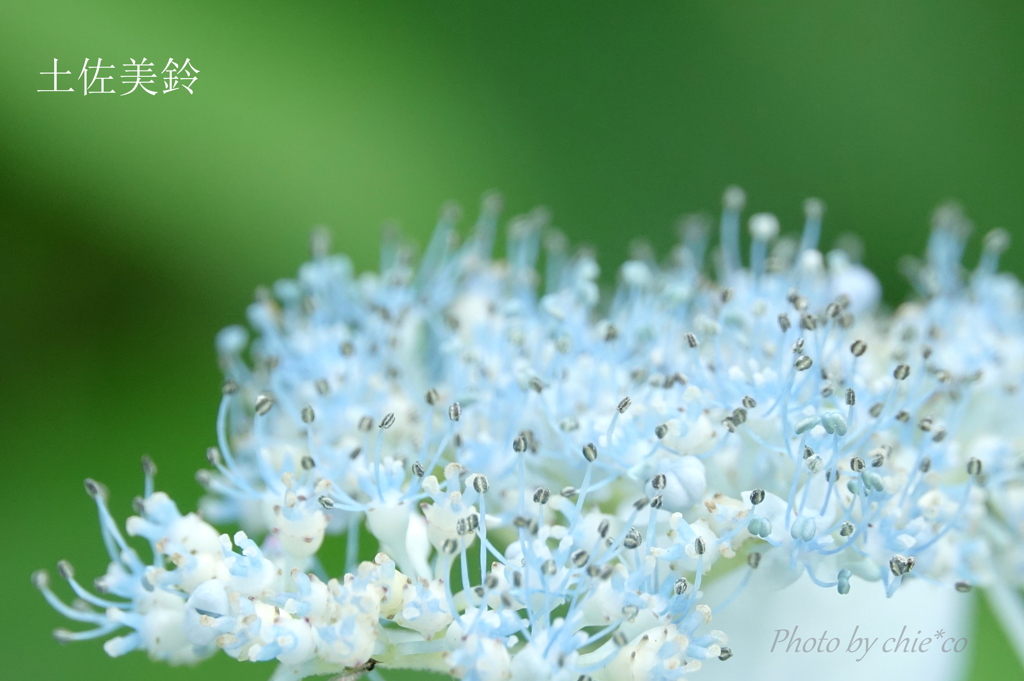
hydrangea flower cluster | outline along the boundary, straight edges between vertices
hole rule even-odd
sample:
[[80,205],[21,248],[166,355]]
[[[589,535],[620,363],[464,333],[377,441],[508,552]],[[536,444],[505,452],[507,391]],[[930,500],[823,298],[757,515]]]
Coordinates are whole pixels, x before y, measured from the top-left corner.
[[[906,579],[919,579],[963,592],[978,584],[1014,590],[1024,578],[1021,382],[1024,377],[1024,299],[1019,281],[996,270],[1009,238],[998,229],[986,236],[981,261],[970,273],[960,264],[970,225],[955,207],[938,210],[924,260],[905,263],[919,296],[890,313],[881,309],[879,282],[847,252],[818,250],[823,205],[809,199],[801,238],[780,237],[778,219],[762,212],[749,218],[750,256],[744,267],[740,251],[742,190],[726,191],[713,279],[704,271],[709,231],[702,220],[686,220],[679,243],[662,263],[640,245],[621,268],[613,294],[602,296],[595,257],[587,249],[572,253],[541,210],[510,221],[505,260],[493,259],[501,201],[489,195],[469,238],[459,244],[456,209],[446,208],[421,259],[396,233],[385,237],[379,273],[356,274],[347,257],[330,254],[324,234],[314,235],[312,258],[295,277],[259,291],[247,317],[257,336],[229,326],[215,340],[225,379],[217,421],[218,440],[197,480],[209,491],[198,513],[183,514],[154,484],[155,465],[144,459],[145,488],[123,533],[107,508],[108,490],[87,480],[111,563],[90,592],[65,560],[57,568],[78,600],[71,607],[56,596],[44,571],[33,581],[56,610],[91,629],[55,632],[61,642],[116,635],[103,645],[112,657],[137,649],[171,664],[196,662],[221,650],[242,661],[277,661],[275,681],[329,673],[354,678],[376,667],[431,670],[474,681],[672,681],[733,656],[712,615],[730,601],[704,602],[706,580],[735,569],[779,589],[805,575],[826,590],[880,589],[893,596]],[[329,579],[317,557],[328,535],[344,535],[345,575]],[[359,563],[361,527],[377,540],[377,558]],[[149,541],[148,561],[129,542],[130,536]],[[216,524],[238,524],[242,531],[220,535]]]

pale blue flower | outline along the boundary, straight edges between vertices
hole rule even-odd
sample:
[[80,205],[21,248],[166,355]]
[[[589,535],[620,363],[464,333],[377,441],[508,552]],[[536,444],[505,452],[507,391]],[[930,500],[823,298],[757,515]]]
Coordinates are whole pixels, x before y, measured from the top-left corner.
[[[345,256],[330,255],[324,234],[314,235],[313,256],[296,277],[260,290],[247,315],[257,337],[236,326],[220,332],[215,345],[226,378],[208,470],[198,475],[208,492],[200,515],[183,515],[153,484],[154,467],[146,461],[146,489],[126,530],[149,540],[154,558],[147,564],[126,544],[107,508],[105,489],[90,482],[111,564],[98,597],[77,584],[66,562],[59,568],[86,607],[66,607],[39,572],[34,582],[62,614],[95,627],[79,634],[59,630],[60,640],[100,637],[127,626],[131,633],[107,641],[112,656],[140,648],[171,663],[194,662],[220,649],[239,660],[280,662],[274,679],[367,672],[378,666],[433,670],[475,680],[677,679],[715,665],[743,666],[744,656],[714,624],[719,611],[744,601],[744,592],[807,582],[849,599],[873,590],[893,597],[908,580],[930,584],[953,597],[977,584],[1003,591],[1006,621],[1024,621],[1016,590],[1024,577],[1021,381],[1024,376],[1024,318],[1020,283],[996,271],[1005,233],[987,236],[980,266],[968,274],[960,263],[970,225],[955,208],[939,210],[924,261],[905,264],[919,295],[890,314],[880,308],[880,284],[850,253],[819,250],[823,204],[811,199],[800,239],[781,236],[778,219],[763,212],[750,217],[751,250],[746,268],[739,250],[743,193],[734,187],[726,193],[712,280],[705,266],[708,230],[702,221],[687,221],[680,244],[662,262],[641,247],[622,265],[614,292],[601,296],[598,266],[589,251],[571,253],[542,210],[510,221],[505,260],[493,260],[500,202],[489,196],[467,241],[457,240],[458,211],[447,206],[419,264],[397,233],[385,236],[379,272],[357,274]],[[346,534],[346,575],[328,580],[317,557],[327,536]],[[377,558],[359,564],[359,527],[377,538]],[[241,524],[235,536],[219,535],[208,522]],[[731,593],[719,593],[711,582],[731,583]]]

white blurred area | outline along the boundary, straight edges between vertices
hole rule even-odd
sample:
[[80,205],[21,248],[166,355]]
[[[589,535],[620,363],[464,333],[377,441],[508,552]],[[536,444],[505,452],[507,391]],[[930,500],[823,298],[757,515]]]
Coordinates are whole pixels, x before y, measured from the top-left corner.
[[[756,579],[727,607],[715,615],[711,627],[726,631],[733,657],[727,661],[709,660],[694,677],[706,681],[904,681],[915,678],[930,681],[957,681],[965,678],[974,652],[973,633],[975,593],[962,594],[949,587],[938,587],[913,579],[905,581],[891,599],[886,598],[881,584],[852,579],[850,594],[842,596],[834,589],[815,586],[806,575],[782,590],[758,589]],[[825,643],[834,636],[841,642],[836,653],[784,651],[788,638],[771,649],[779,629],[788,629],[792,638],[794,626],[798,626],[795,637],[819,639],[827,631]],[[905,624],[907,639],[933,637],[927,653],[883,653],[881,648],[888,637],[898,637]],[[741,574],[732,574],[706,588],[708,603],[715,603],[731,594]],[[846,653],[854,628],[859,627],[857,637],[879,638],[867,655]],[[967,647],[960,653],[942,653],[940,644],[950,636],[967,639]],[[944,631],[944,639],[934,639],[938,630]]]

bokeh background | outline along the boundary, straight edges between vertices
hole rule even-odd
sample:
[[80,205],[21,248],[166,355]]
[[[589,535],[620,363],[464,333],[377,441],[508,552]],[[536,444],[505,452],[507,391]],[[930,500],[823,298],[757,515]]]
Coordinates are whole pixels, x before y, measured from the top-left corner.
[[[456,199],[471,213],[484,190],[500,188],[512,215],[544,203],[573,241],[594,243],[608,274],[632,238],[643,235],[664,249],[680,213],[717,208],[723,187],[736,182],[747,189],[750,209],[775,211],[789,230],[799,229],[801,199],[814,194],[827,201],[826,239],[856,232],[892,303],[908,291],[895,268],[900,254],[922,250],[932,208],[951,197],[960,201],[982,231],[1001,225],[1024,237],[1024,3],[973,0],[648,3],[519,3],[269,2],[0,1],[0,516],[2,520],[0,674],[6,679],[267,679],[271,667],[236,663],[221,656],[192,671],[154,665],[138,654],[110,661],[95,643],[58,647],[49,631],[62,623],[28,583],[31,570],[70,557],[83,577],[101,573],[104,563],[92,506],[80,483],[88,475],[108,483],[121,516],[141,486],[138,456],[150,452],[161,467],[159,484],[189,508],[199,495],[192,477],[212,439],[220,382],[211,341],[218,328],[241,321],[255,286],[293,273],[305,256],[309,228],[324,223],[361,269],[375,265],[380,224],[390,217],[423,243],[443,200]],[[83,97],[79,80],[74,94],[39,93],[54,58],[77,75],[85,57],[118,64],[145,56],[158,65],[188,57],[200,71],[194,93]],[[975,680],[1024,677],[983,603],[973,641]],[[1024,268],[1024,243],[1010,251],[1004,265],[1019,274]]]

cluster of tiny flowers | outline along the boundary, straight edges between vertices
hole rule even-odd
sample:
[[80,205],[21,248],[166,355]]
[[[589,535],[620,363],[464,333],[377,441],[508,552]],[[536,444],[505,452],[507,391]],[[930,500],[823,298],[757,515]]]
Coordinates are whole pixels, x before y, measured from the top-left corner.
[[[892,312],[880,310],[880,284],[849,252],[818,250],[823,205],[809,199],[801,238],[780,237],[778,219],[762,212],[749,218],[750,256],[745,266],[740,251],[743,192],[733,187],[725,195],[719,247],[705,266],[709,229],[699,218],[684,222],[679,243],[662,263],[645,247],[635,247],[610,295],[601,295],[598,267],[591,251],[572,252],[541,210],[510,221],[505,260],[493,259],[501,201],[488,196],[466,241],[456,236],[457,210],[445,209],[421,259],[396,233],[385,236],[379,273],[356,274],[348,258],[330,253],[325,235],[314,235],[312,259],[292,278],[259,291],[247,314],[256,339],[239,326],[222,330],[215,343],[226,379],[217,419],[218,441],[198,479],[208,492],[198,513],[182,514],[167,495],[154,489],[155,466],[144,459],[145,488],[123,533],[108,509],[106,488],[87,480],[111,563],[92,591],[80,585],[67,561],[57,567],[77,598],[70,606],[53,593],[47,573],[36,572],[33,582],[58,612],[94,628],[56,631],[61,642],[118,634],[103,646],[112,657],[137,649],[170,663],[192,663],[221,650],[242,661],[278,661],[274,681],[328,673],[356,677],[376,667],[430,670],[473,681],[670,681],[732,658],[726,634],[712,628],[712,614],[730,601],[706,602],[701,583],[733,570],[780,588],[804,576],[827,590],[882,589],[891,597],[905,580],[916,579],[964,592],[974,585],[1020,585],[1024,576],[1024,489],[1020,384],[1024,374],[1024,299],[1019,281],[996,270],[1009,238],[998,230],[986,236],[980,264],[970,272],[960,264],[970,225],[954,207],[938,210],[924,260],[905,263],[918,295]],[[342,578],[328,578],[317,554],[329,535],[346,535],[334,546],[348,566]],[[359,563],[360,536],[376,539],[376,559]],[[149,541],[148,563],[128,542],[131,536]],[[233,537],[213,529],[217,523],[241,526]]]

